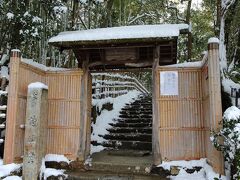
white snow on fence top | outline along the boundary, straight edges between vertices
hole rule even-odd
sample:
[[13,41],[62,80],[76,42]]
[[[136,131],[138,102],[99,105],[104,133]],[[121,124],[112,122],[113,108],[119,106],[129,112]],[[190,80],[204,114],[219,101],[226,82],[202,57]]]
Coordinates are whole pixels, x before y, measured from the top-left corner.
[[48,86],[40,82],[34,82],[36,83],[32,83],[28,85],[28,89],[48,89]]
[[215,37],[213,37],[208,40],[208,44],[213,43],[219,43],[219,39]]
[[232,106],[230,107],[225,111],[223,116],[225,120],[226,119],[227,121],[234,120],[238,120],[240,117],[240,108],[239,110],[236,106]]
[[46,65],[40,64],[38,63],[33,61],[33,59],[26,59],[22,58],[21,61],[24,63],[39,69],[43,71],[66,71],[70,69],[64,68],[50,67],[44,66]]
[[49,42],[51,43],[56,42],[60,42],[81,41],[94,41],[124,39],[150,38],[169,37],[175,37],[179,36],[180,32],[180,30],[187,29],[190,27],[186,24],[163,24],[159,25],[145,25],[125,26],[119,27],[105,28],[91,29],[87,30],[75,31],[71,31],[59,33],[57,36],[50,38]]
[[11,52],[22,52],[18,49],[12,49]]
[[192,67],[201,68],[203,66],[204,62],[205,61],[198,61],[194,62],[187,62],[176,64],[163,66],[166,67],[174,67],[185,68]]

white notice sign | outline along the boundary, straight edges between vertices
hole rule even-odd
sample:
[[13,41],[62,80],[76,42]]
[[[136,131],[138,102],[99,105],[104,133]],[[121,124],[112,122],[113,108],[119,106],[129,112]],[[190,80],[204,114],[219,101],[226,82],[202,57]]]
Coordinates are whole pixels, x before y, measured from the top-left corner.
[[160,72],[160,95],[178,95],[178,72],[176,71],[163,71],[165,72]]

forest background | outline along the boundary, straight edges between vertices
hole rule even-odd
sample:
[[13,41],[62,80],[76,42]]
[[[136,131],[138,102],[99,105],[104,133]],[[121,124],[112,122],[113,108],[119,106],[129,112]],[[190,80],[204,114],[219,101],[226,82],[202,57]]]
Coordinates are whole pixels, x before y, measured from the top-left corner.
[[32,0],[0,0],[0,57],[9,58],[9,51],[16,48],[21,50],[23,57],[33,59],[38,62],[49,66],[62,67],[77,67],[78,65],[73,53],[69,50],[62,53],[57,49],[48,45],[48,39],[62,31],[79,30],[108,27],[149,24],[178,23],[186,23],[190,25],[191,32],[179,38],[178,60],[181,62],[188,61],[195,61],[200,60],[203,53],[207,48],[207,42],[210,37],[216,37],[220,38],[220,47],[223,52],[220,55],[222,66],[222,74],[236,82],[240,80],[239,62],[240,54],[240,4],[239,0],[40,0],[36,1]]

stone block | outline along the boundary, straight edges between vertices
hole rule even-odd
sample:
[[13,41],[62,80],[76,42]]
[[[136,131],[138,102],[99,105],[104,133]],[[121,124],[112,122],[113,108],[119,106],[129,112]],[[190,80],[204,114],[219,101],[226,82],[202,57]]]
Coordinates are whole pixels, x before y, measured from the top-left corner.
[[27,102],[26,119],[25,132],[24,147],[23,170],[23,179],[28,180],[32,180],[38,179],[38,177],[40,170],[42,159],[45,155],[47,135],[46,129],[47,121],[48,104],[47,100],[47,96],[48,90],[43,86],[29,86],[28,91]]

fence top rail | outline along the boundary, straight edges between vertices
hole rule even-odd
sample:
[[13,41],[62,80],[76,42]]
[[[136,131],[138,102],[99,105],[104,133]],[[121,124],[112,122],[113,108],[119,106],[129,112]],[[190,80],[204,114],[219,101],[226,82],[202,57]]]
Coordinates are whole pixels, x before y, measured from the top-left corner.
[[66,68],[50,67],[48,67],[42,64],[36,62],[31,59],[29,59],[21,58],[21,64],[23,64],[29,67],[40,71],[40,72],[47,73],[51,73],[55,74],[53,73],[71,72],[75,71],[78,72],[82,72],[82,69],[76,68],[72,69]]

